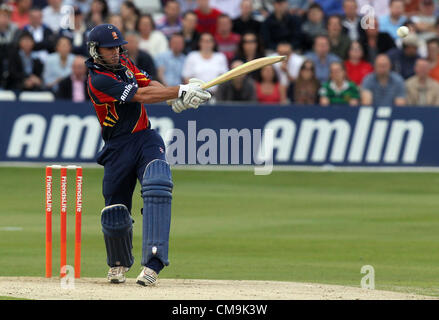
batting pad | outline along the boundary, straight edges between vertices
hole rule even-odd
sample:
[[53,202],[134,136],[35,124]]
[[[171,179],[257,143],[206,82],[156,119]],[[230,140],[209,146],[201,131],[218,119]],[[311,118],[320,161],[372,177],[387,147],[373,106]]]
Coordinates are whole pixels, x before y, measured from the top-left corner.
[[172,177],[169,164],[165,161],[158,159],[150,162],[147,166],[144,173],[142,184],[142,196],[144,200],[143,219],[142,265],[146,265],[151,258],[155,257],[159,259],[165,266],[169,265],[168,257],[169,237],[171,217],[171,212],[172,190],[173,186]]
[[131,267],[134,262],[134,258],[132,255],[132,236],[133,238],[132,227],[133,221],[126,206],[122,204],[116,204],[104,208],[101,213],[101,221],[107,253],[107,264],[111,267],[123,266],[126,267]]

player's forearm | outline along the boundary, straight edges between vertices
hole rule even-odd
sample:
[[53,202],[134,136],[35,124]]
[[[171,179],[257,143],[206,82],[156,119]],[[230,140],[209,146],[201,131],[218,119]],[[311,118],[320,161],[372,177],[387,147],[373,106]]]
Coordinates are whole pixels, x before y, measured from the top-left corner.
[[145,87],[139,88],[137,92],[133,97],[132,101],[150,104],[155,103],[162,102],[178,98],[179,90],[179,86],[167,87],[152,85]]

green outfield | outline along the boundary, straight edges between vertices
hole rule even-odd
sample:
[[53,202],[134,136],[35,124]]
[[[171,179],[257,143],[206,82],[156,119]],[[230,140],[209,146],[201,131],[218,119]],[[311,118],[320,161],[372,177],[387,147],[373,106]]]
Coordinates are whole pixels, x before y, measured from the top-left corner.
[[[383,289],[439,296],[439,173],[352,173],[330,172],[275,172],[268,176],[256,176],[250,171],[193,171],[173,170],[175,184],[170,249],[171,266],[160,275],[165,278],[177,278],[275,280],[347,285],[359,287],[362,275],[360,271],[363,265],[372,265],[375,270],[375,284],[377,289]],[[45,252],[44,169],[40,168],[0,168],[0,257],[0,276],[44,276]],[[102,169],[84,169],[82,255],[82,277],[105,277],[107,270],[105,249],[100,224],[100,212],[103,206],[101,191]],[[139,213],[142,203],[138,187],[133,203],[135,264],[127,276],[135,278],[140,270],[142,217]],[[72,204],[69,208],[68,263],[73,266],[74,218]],[[54,214],[54,274],[59,262],[59,214]],[[73,173],[69,173],[69,205],[73,203]],[[59,188],[54,188],[54,212],[58,212]],[[56,177],[54,187],[60,180]]]

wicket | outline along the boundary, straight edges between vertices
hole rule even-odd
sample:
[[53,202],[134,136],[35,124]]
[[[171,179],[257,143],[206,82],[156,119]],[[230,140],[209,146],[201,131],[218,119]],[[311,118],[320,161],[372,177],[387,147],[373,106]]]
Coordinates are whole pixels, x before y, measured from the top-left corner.
[[75,278],[80,278],[81,238],[82,195],[82,187],[83,179],[81,166],[70,165],[66,166],[56,165],[46,166],[46,177],[45,181],[46,189],[46,278],[52,278],[52,182],[53,180],[52,169],[60,169],[60,276],[61,278],[65,276],[65,267],[67,263],[67,243],[66,239],[67,229],[67,170],[70,169],[76,170],[76,184],[75,219],[75,249],[74,266]]

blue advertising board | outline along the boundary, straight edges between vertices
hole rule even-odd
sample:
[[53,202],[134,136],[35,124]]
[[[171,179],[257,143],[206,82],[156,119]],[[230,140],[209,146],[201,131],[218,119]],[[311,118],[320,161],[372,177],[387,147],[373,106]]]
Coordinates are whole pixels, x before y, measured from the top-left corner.
[[[274,106],[248,105],[237,106],[209,105],[175,114],[168,105],[151,105],[146,108],[153,128],[159,131],[166,143],[168,160],[172,165],[185,164],[261,164],[270,160],[274,165],[339,166],[358,166],[439,167],[439,108],[429,107],[366,107]],[[103,144],[100,135],[100,127],[92,105],[59,101],[51,103],[27,103],[1,102],[0,135],[0,162],[80,163],[95,162],[96,155]]]

